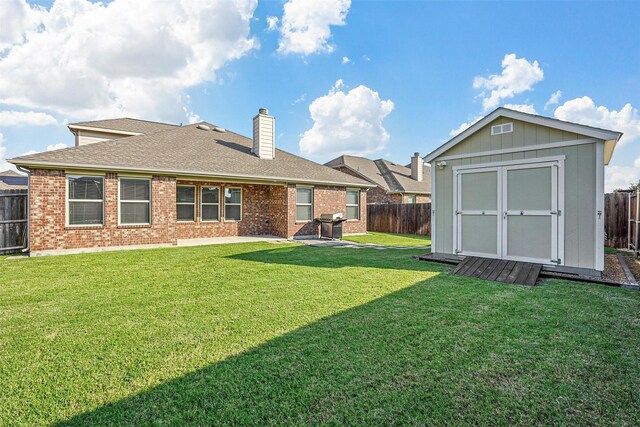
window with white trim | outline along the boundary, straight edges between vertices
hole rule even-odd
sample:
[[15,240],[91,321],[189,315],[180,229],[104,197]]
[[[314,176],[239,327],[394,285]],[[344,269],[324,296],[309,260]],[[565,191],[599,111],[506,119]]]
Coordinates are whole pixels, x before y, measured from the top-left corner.
[[241,221],[242,215],[242,192],[241,188],[224,188],[224,193],[225,199],[224,198],[225,221]]
[[196,190],[195,186],[178,185],[176,189],[176,203],[177,221],[191,222],[195,221],[195,204]]
[[360,220],[360,191],[357,189],[349,190],[349,188],[346,192],[346,212],[348,220]]
[[203,186],[201,189],[201,221],[205,222],[210,221],[219,221],[220,193],[219,187],[210,187]]
[[104,177],[82,176],[68,176],[68,225],[75,225],[86,226],[95,225],[103,225],[104,213]]
[[313,217],[313,188],[309,187],[296,187],[296,221],[312,221]]
[[140,225],[151,224],[151,179],[127,178],[120,178],[119,183],[119,191],[120,209],[119,216],[120,224],[125,225]]

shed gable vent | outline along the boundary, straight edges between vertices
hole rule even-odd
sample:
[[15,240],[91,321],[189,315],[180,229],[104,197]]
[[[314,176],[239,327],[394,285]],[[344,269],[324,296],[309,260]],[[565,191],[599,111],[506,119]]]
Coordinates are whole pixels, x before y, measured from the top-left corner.
[[504,123],[506,124],[496,125],[491,127],[491,135],[498,135],[513,132],[513,123]]

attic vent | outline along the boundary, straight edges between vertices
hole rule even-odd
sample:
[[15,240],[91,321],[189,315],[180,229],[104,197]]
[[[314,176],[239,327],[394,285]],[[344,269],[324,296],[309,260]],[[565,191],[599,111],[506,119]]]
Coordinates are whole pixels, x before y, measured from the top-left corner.
[[491,135],[497,135],[514,132],[513,131],[513,123],[504,123],[506,124],[496,125],[491,127]]
[[208,131],[209,129],[210,131],[210,127],[204,124],[198,124],[197,127],[199,129]]
[[225,131],[227,130],[221,127],[216,126],[212,129],[217,132],[223,133],[227,132]]

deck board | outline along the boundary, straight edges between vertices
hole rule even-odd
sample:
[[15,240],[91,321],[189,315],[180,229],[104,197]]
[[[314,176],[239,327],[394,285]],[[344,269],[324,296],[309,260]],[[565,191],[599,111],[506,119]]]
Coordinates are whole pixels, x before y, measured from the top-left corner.
[[536,284],[542,265],[533,263],[512,261],[497,259],[477,257],[465,257],[454,270],[453,274],[487,280],[509,283],[528,285],[532,286]]

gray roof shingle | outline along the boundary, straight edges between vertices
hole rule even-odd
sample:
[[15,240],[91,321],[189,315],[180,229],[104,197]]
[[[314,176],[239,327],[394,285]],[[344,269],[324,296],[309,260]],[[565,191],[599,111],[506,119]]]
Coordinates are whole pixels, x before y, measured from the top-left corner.
[[214,125],[202,122],[209,126],[211,130],[198,129],[196,124],[180,126],[150,134],[127,137],[9,159],[11,163],[27,167],[47,166],[52,167],[90,169],[95,170],[132,171],[190,176],[201,176],[266,181],[310,183],[364,187],[373,186],[366,181],[278,149],[273,160],[261,159],[252,153],[252,140],[248,138],[230,131],[220,132],[213,130]]
[[343,155],[326,163],[325,165],[333,168],[344,166],[359,174],[364,178],[389,192],[404,193],[431,194],[431,177],[430,166],[424,164],[423,175],[423,181],[419,182],[411,178],[411,171],[410,167],[399,165],[384,159],[372,160],[367,158],[355,156]]
[[178,127],[178,125],[156,122],[130,118],[116,118],[114,119],[110,119],[72,123],[68,126],[79,126],[97,128],[103,129],[145,134],[168,130]]

